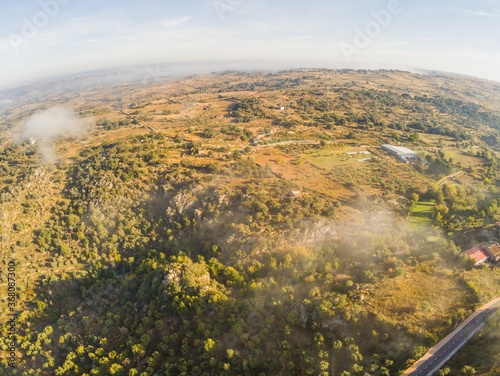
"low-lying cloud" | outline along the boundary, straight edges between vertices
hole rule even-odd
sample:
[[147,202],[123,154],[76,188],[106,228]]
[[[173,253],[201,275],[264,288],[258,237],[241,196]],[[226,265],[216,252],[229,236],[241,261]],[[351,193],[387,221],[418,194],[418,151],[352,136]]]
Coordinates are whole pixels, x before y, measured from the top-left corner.
[[89,123],[85,120],[79,118],[74,110],[69,108],[53,107],[33,116],[25,123],[22,135],[22,139],[34,139],[40,146],[40,150],[44,159],[49,162],[54,162],[56,155],[53,146],[53,142],[56,138],[63,137],[77,137],[82,136],[86,133]]

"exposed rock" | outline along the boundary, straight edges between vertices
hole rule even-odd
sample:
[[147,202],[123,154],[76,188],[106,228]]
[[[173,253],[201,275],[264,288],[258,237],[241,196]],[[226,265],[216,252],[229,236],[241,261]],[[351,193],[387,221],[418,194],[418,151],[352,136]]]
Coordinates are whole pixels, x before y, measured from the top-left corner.
[[202,219],[203,211],[200,209],[195,209],[194,212],[194,216],[196,220],[196,221],[200,222]]
[[162,282],[162,285],[167,286],[173,283],[179,283],[181,280],[181,270],[175,269],[171,269],[168,273],[164,278]]

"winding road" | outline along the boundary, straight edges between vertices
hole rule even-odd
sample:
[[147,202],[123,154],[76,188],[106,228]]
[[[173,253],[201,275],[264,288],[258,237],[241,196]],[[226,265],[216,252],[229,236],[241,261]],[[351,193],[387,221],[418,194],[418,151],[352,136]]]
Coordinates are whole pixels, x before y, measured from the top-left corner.
[[486,320],[494,314],[500,307],[500,298],[496,298],[483,306],[477,310],[464,321],[460,326],[432,348],[418,361],[403,374],[403,376],[428,376],[439,370],[456,352],[486,324]]

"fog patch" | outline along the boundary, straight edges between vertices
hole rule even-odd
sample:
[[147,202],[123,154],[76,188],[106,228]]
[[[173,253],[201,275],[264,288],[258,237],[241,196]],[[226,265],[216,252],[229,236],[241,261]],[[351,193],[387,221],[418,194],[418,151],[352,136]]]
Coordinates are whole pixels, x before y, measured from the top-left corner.
[[86,134],[89,124],[86,120],[79,118],[75,111],[69,108],[56,107],[52,107],[31,117],[25,124],[23,128],[22,135],[22,140],[31,140],[37,143],[43,159],[47,162],[51,163],[55,162],[57,156],[54,149],[54,140],[61,137],[80,137]]

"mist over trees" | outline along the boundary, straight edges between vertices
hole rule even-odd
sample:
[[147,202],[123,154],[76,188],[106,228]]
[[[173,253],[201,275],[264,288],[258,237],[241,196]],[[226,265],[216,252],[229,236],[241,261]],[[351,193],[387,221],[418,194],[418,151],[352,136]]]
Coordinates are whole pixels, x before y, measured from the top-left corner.
[[[401,373],[479,305],[499,294],[499,267],[478,267],[460,254],[464,247],[495,237],[495,223],[499,221],[498,147],[490,137],[498,137],[497,113],[459,93],[456,98],[434,88],[439,79],[394,72],[333,72],[313,70],[252,75],[224,74],[190,79],[188,89],[154,86],[134,92],[130,87],[108,89],[98,101],[93,93],[82,93],[79,115],[90,117],[95,125],[79,139],[54,135],[54,163],[42,162],[40,143],[6,141],[0,148],[0,203],[4,248],[15,255],[18,277],[18,375],[396,375]],[[450,364],[441,374],[492,374],[496,356],[493,350],[482,367],[469,359]],[[380,150],[381,143],[403,144],[418,151],[422,159],[406,165]],[[430,81],[422,89],[397,80]],[[6,328],[2,327],[1,347],[8,347]],[[3,115],[12,124],[21,121],[14,115]],[[12,372],[2,358],[0,372]],[[8,278],[1,272],[0,283],[4,287]]]

